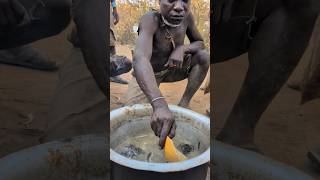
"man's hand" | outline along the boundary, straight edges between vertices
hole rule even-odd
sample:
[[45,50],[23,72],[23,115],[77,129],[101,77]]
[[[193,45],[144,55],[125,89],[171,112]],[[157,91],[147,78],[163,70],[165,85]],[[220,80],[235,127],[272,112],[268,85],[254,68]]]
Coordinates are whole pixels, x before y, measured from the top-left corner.
[[164,146],[166,137],[168,136],[172,139],[175,135],[176,126],[173,114],[172,113],[169,109],[168,106],[164,106],[162,107],[154,108],[154,109],[151,120],[151,127],[154,132],[156,136],[160,137],[159,141],[159,145],[162,149]]
[[12,28],[17,26],[20,25],[26,24],[30,22],[30,19],[26,18],[27,16],[27,12],[23,6],[16,0],[0,0],[0,27],[1,29],[6,28]]
[[169,66],[171,68],[182,68],[184,57],[184,47],[182,46],[180,46],[176,48],[171,54],[169,58],[167,64],[166,62],[165,66]]
[[118,24],[119,20],[119,15],[116,8],[114,8],[113,11],[114,21],[114,25]]

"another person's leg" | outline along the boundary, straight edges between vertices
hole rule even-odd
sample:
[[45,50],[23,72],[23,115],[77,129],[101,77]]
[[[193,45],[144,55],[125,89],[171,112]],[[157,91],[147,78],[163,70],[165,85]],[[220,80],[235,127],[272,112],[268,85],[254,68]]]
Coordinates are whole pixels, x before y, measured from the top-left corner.
[[81,49],[83,53],[85,61],[89,69],[100,88],[106,96],[110,96],[108,91],[109,87],[108,83],[109,77],[109,66],[107,62],[109,57],[106,52],[108,41],[108,37],[107,32],[108,28],[107,7],[107,1],[95,0],[75,0],[73,3],[73,16],[75,23],[77,27],[77,31],[81,45]]
[[[311,33],[313,24],[312,17],[304,17],[300,15],[294,15],[284,9],[281,9],[271,14],[262,24],[250,48],[249,55],[249,68],[244,82],[239,95],[227,120],[223,128],[216,139],[248,149],[257,150],[254,144],[254,134],[255,128],[261,116],[276,95],[292,73],[299,61],[308,43]],[[296,18],[300,16],[301,20]],[[301,22],[306,23],[301,25]]]

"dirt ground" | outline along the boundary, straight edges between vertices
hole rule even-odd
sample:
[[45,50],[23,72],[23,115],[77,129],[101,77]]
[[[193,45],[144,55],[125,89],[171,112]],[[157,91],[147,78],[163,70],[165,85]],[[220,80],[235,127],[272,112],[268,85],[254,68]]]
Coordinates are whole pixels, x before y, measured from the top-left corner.
[[[301,96],[300,93],[284,86],[263,115],[256,130],[256,143],[266,156],[295,167],[312,175],[316,178],[320,180],[320,173],[315,172],[310,165],[306,155],[309,150],[316,146],[320,146],[320,124],[319,120],[320,114],[320,100],[316,100],[301,106],[299,104]],[[214,75],[213,79],[214,87],[213,94],[214,100],[213,104],[215,117],[214,118],[214,134],[217,134],[222,127],[225,119],[226,119],[238,94],[248,66],[247,61],[247,56],[245,55],[230,61],[214,65]],[[288,82],[299,80],[302,76],[303,71],[306,64],[306,59],[304,57],[294,73],[291,77]]]
[[[42,135],[46,128],[47,124],[46,117],[50,100],[54,92],[58,77],[58,72],[46,72],[8,65],[0,64],[0,118],[1,122],[0,129],[0,157],[26,147],[29,147],[38,144],[38,138]],[[61,64],[65,61],[71,46],[65,39],[67,31],[58,36],[46,39],[32,44],[35,47],[46,53],[49,57],[54,58],[57,62]]]

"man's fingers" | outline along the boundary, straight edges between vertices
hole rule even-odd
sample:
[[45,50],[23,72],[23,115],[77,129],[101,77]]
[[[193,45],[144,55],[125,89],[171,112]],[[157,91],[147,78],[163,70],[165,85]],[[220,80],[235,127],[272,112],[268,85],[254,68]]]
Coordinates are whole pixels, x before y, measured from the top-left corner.
[[181,61],[174,61],[174,65],[175,64],[177,68],[182,68],[182,64]]
[[172,123],[164,123],[164,126],[163,124],[162,129],[159,141],[159,145],[162,149],[164,146],[166,138],[168,135],[172,125]]
[[172,125],[171,129],[170,130],[169,136],[171,139],[174,138],[176,129],[176,123],[175,121]]
[[151,121],[150,125],[151,124],[152,131],[153,130],[155,135],[158,136],[157,133],[157,125],[155,121]]
[[161,121],[157,121],[156,125],[157,123],[157,131],[156,135],[159,137],[160,137],[162,129],[163,124],[162,123]]
[[170,62],[171,64],[171,59],[169,59],[167,63],[164,65],[165,67],[169,66]]

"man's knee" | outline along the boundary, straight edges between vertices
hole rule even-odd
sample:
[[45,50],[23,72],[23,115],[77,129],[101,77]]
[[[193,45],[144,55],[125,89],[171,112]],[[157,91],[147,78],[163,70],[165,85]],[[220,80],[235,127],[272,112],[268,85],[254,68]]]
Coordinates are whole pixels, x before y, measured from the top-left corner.
[[208,53],[204,50],[200,50],[196,52],[195,57],[196,58],[199,65],[201,65],[209,67],[210,63],[210,57],[209,53]]

